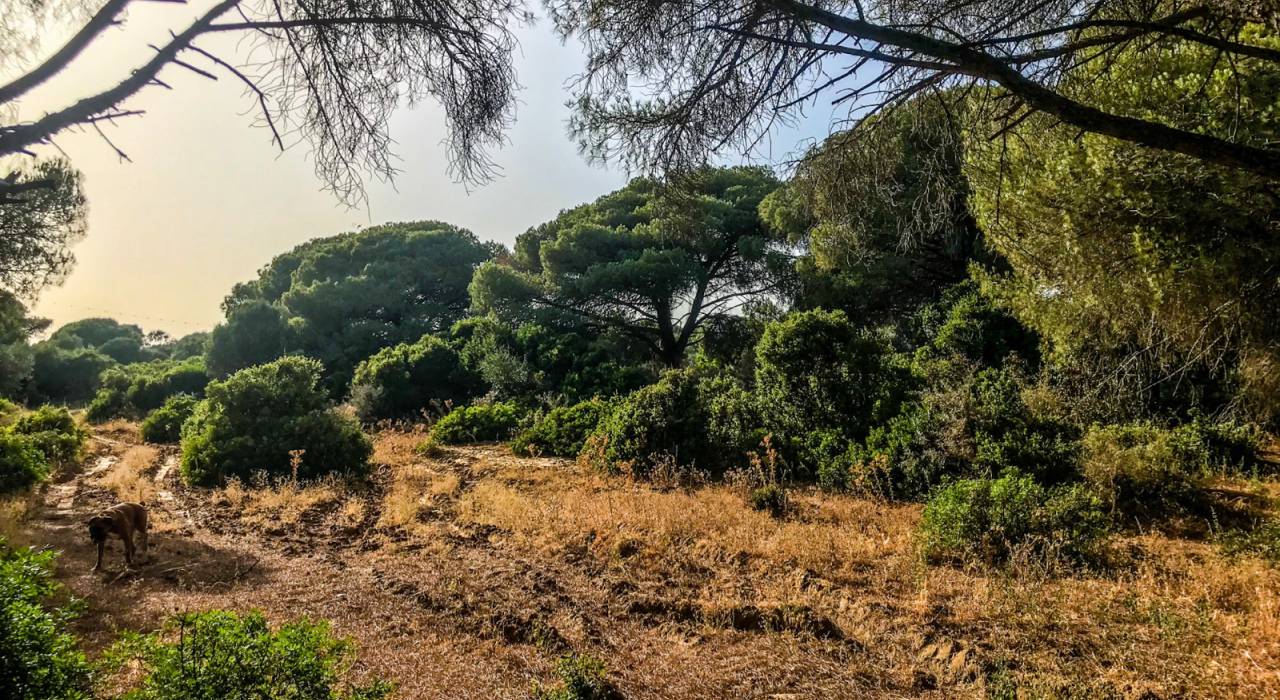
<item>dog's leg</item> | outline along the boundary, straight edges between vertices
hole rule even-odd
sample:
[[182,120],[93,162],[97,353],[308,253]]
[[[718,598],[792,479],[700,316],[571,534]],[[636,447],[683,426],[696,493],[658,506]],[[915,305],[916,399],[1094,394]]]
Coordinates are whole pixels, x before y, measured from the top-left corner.
[[98,571],[101,567],[105,545],[105,540],[101,540],[96,543],[97,554],[95,566],[93,567],[92,571]]
[[137,530],[141,539],[141,543],[144,553],[147,553],[149,559],[148,521],[147,513],[143,511],[141,515]]
[[133,557],[134,549],[133,536],[132,532],[126,532],[122,538],[124,544],[126,567],[127,568],[131,567],[133,563]]

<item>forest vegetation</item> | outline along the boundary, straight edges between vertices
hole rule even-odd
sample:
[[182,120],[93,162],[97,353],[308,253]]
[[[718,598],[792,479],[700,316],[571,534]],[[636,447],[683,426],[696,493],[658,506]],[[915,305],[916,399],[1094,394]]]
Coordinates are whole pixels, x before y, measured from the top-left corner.
[[[946,3],[677,3],[547,2],[557,30],[587,40],[589,73],[577,87],[574,129],[587,154],[642,168],[624,187],[530,225],[509,247],[444,221],[401,221],[313,239],[280,253],[227,293],[216,328],[178,338],[102,317],[49,328],[29,303],[72,269],[71,245],[85,234],[80,176],[65,159],[35,159],[0,186],[0,482],[9,545],[0,540],[0,695],[19,698],[191,698],[229,673],[228,648],[247,649],[243,697],[380,699],[429,682],[357,652],[358,624],[268,617],[193,585],[176,593],[229,608],[158,616],[107,644],[61,590],[55,557],[22,531],[44,494],[90,482],[89,498],[149,496],[165,518],[202,512],[202,527],[290,547],[338,532],[360,562],[439,560],[477,578],[423,571],[385,586],[498,648],[483,652],[535,671],[532,698],[726,697],[745,692],[737,677],[757,674],[783,697],[1267,697],[1280,692],[1280,272],[1280,37],[1275,10],[1246,3],[974,3],[975,18]],[[343,198],[360,199],[359,173],[384,171],[386,110],[375,89],[397,69],[421,69],[411,87],[445,102],[458,168],[479,177],[510,113],[510,3],[484,1],[436,21],[420,2],[392,2],[372,10],[397,30],[375,33],[343,3],[284,3],[230,23],[224,1],[158,52],[149,80],[208,31],[247,31],[303,48],[274,67],[282,110],[310,114],[328,100],[378,115],[369,123],[345,113],[335,132],[305,121],[323,181]],[[810,87],[883,97],[784,168],[708,164],[723,145],[750,143],[834,55],[883,66],[878,93],[840,86],[854,71]],[[673,681],[652,660],[671,648],[645,626],[632,650],[610,635],[657,618],[734,678]],[[99,113],[75,105],[39,121],[0,127],[0,154],[17,153]],[[575,619],[548,589],[601,592],[604,580],[627,620],[601,605]],[[520,566],[531,608],[486,611]],[[449,81],[434,51],[461,63],[473,86]],[[661,86],[648,102],[624,97],[637,75]],[[369,64],[325,62],[326,52],[367,59],[390,45],[402,49]],[[447,38],[421,53],[406,48],[425,31]],[[328,65],[318,85],[297,83],[313,62]],[[0,88],[0,108],[22,92],[20,81]],[[86,467],[89,454],[103,460],[107,481]],[[761,667],[733,668],[734,649]]]

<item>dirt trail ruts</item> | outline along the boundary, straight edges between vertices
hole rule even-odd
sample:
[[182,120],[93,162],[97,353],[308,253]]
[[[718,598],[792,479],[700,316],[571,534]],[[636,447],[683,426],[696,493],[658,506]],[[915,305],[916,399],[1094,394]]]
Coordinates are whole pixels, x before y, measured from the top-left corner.
[[[214,608],[259,609],[276,622],[302,617],[330,620],[338,634],[354,638],[361,658],[354,672],[395,680],[399,698],[528,698],[532,683],[552,680],[555,656],[571,649],[590,649],[605,656],[644,641],[646,663],[689,668],[684,688],[646,687],[645,678],[655,669],[616,667],[613,675],[627,698],[698,697],[768,698],[775,695],[725,659],[701,660],[688,635],[662,621],[627,614],[610,579],[587,562],[551,559],[508,545],[490,528],[465,528],[449,522],[439,542],[421,542],[386,531],[342,535],[303,523],[282,529],[248,527],[209,492],[188,489],[179,481],[177,451],[163,448],[147,471],[158,488],[148,507],[152,526],[151,551],[126,571],[119,541],[111,541],[102,572],[91,573],[94,552],[82,525],[91,514],[117,501],[94,480],[120,462],[119,456],[135,445],[118,440],[102,440],[85,468],[46,490],[32,517],[32,542],[60,549],[58,578],[89,605],[76,627],[92,654],[114,642],[121,629],[152,631],[173,613]],[[454,466],[466,473],[472,463],[492,457],[481,450]],[[743,649],[764,643],[762,635],[746,635],[733,642]],[[853,682],[852,669],[833,664],[824,671]],[[803,643],[787,645],[787,655],[806,656]],[[371,530],[376,511],[361,525]],[[376,493],[368,501],[376,509]]]

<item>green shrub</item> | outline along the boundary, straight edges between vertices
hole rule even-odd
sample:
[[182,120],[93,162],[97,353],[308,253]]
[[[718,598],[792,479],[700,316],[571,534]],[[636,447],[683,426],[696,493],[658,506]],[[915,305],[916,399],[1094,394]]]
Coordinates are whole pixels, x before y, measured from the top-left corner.
[[1087,560],[1095,551],[1106,532],[1107,518],[1098,499],[1079,485],[1059,487],[1047,490],[1029,476],[1010,472],[996,479],[971,479],[957,481],[936,490],[925,506],[920,526],[920,541],[923,554],[932,561],[977,561],[990,564],[1002,563],[1019,547],[1030,547],[1033,551],[1059,553],[1075,561]]
[[48,475],[49,466],[40,449],[35,446],[27,436],[13,433],[10,429],[0,430],[0,495],[22,490],[42,480]]
[[1252,555],[1257,556],[1273,564],[1280,564],[1280,520],[1268,519],[1246,530],[1235,529],[1220,533],[1217,538],[1224,551],[1231,555]]
[[479,380],[464,368],[458,354],[447,342],[433,335],[425,335],[415,343],[398,345],[382,349],[356,367],[351,389],[353,402],[361,419],[366,421],[409,416],[433,404],[464,403],[480,392]]
[[970,390],[972,409],[971,427],[975,452],[973,459],[975,471],[992,475],[997,474],[1008,468],[1014,468],[1034,476],[1043,483],[1062,483],[1079,478],[1079,434],[1068,426],[1033,416],[1022,398],[1023,384],[1012,371],[1002,368],[989,368],[976,373]]
[[816,441],[805,436],[812,431],[834,431],[844,443],[863,440],[871,428],[895,413],[907,377],[892,363],[889,349],[882,341],[857,329],[842,312],[815,311],[796,313],[768,325],[756,349],[755,369],[756,391],[766,428],[777,438],[787,458],[800,473],[816,473],[828,455],[805,449]]
[[1194,439],[1204,445],[1208,462],[1207,469],[1229,473],[1253,473],[1265,464],[1259,455],[1265,436],[1262,430],[1253,424],[1223,421],[1219,422],[1212,421],[1203,416],[1197,415],[1187,424],[1179,428],[1194,435]]
[[613,472],[624,471],[643,478],[660,465],[673,463],[683,468],[697,469],[717,474],[745,462],[745,454],[759,444],[758,419],[754,419],[754,405],[751,396],[729,379],[717,377],[699,377],[695,369],[667,371],[658,382],[629,394],[602,422],[591,440],[601,446],[602,467]]
[[354,661],[354,646],[348,641],[334,637],[327,624],[304,619],[287,623],[272,631],[260,612],[241,614],[218,610],[180,615],[169,621],[162,632],[147,636],[129,635],[108,656],[117,665],[135,662],[143,675],[137,686],[121,695],[121,700],[221,700],[229,698],[288,700],[374,700],[390,696],[393,687],[382,680],[355,687],[342,681]]
[[46,405],[17,419],[11,429],[16,434],[24,435],[32,445],[41,451],[46,461],[54,467],[74,463],[83,457],[88,432],[80,426],[66,408]]
[[111,368],[103,373],[100,388],[87,408],[86,417],[90,422],[102,422],[116,418],[139,418],[162,406],[169,397],[184,393],[201,398],[209,381],[203,359],[197,357],[182,361],[160,360]]
[[1086,480],[1116,514],[1133,514],[1147,516],[1161,516],[1185,511],[1196,503],[1201,492],[1201,480],[1209,460],[1209,451],[1195,432],[1183,429],[1171,430],[1144,423],[1104,426],[1092,426],[1083,438],[1083,473]]
[[535,685],[533,696],[534,700],[619,700],[621,696],[608,680],[603,662],[592,656],[584,654],[571,654],[561,657],[557,662],[556,671],[561,683],[560,687],[551,689]]
[[748,503],[755,510],[767,512],[775,517],[780,516],[786,512],[788,500],[786,488],[779,484],[770,484],[753,489],[748,495]]
[[508,440],[517,427],[522,413],[519,407],[512,403],[497,402],[456,408],[442,418],[433,426],[429,437],[441,444],[460,444]]
[[216,485],[233,476],[246,480],[259,470],[270,475],[291,474],[291,450],[304,450],[298,476],[305,479],[331,474],[357,476],[366,474],[372,446],[355,421],[330,408],[326,392],[319,387],[322,366],[315,360],[298,357],[285,357],[270,363],[242,370],[224,380],[209,383],[206,400],[200,402],[182,429],[182,472],[189,484]]
[[182,426],[193,413],[200,400],[189,394],[178,394],[168,398],[162,406],[148,415],[141,425],[140,429],[142,440],[152,443],[176,443],[180,441]]
[[551,456],[572,457],[581,452],[588,436],[595,431],[612,407],[609,402],[599,399],[594,399],[573,405],[555,408],[541,417],[530,427],[520,433],[512,443],[512,449],[515,454],[529,456],[547,455]]
[[819,469],[819,482],[824,488],[861,490],[885,498],[911,500],[920,499],[946,478],[968,472],[968,463],[952,458],[941,445],[941,434],[946,428],[935,411],[920,403],[904,405],[903,411],[886,423],[871,430],[862,448],[853,447],[840,458],[824,463]]
[[9,425],[17,418],[21,411],[21,407],[9,400],[0,397],[0,426],[5,426]]
[[61,588],[53,581],[54,555],[52,551],[35,552],[29,549],[12,549],[0,539],[0,697],[16,700],[87,700],[92,697],[92,669],[67,628],[75,613],[75,606],[53,607],[47,603]]

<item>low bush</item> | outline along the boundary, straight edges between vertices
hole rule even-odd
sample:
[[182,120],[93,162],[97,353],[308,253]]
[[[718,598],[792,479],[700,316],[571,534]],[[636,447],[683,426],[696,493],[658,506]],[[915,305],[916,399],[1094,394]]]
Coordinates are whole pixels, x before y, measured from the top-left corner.
[[695,469],[717,474],[745,463],[747,453],[759,444],[760,431],[752,397],[729,379],[720,377],[700,377],[695,369],[667,371],[658,382],[627,395],[602,422],[590,441],[599,447],[600,467],[612,472],[624,472],[643,477],[658,467],[673,463],[684,469]]
[[1084,436],[1082,466],[1085,479],[1117,515],[1130,514],[1155,517],[1183,512],[1195,504],[1201,492],[1201,480],[1209,460],[1209,451],[1194,431],[1182,429],[1171,430],[1144,423],[1091,427]]
[[375,700],[390,696],[393,687],[379,679],[364,685],[353,685],[343,681],[354,660],[354,647],[349,641],[334,637],[327,624],[301,619],[272,630],[260,612],[242,614],[218,610],[180,615],[170,620],[161,632],[147,636],[129,635],[107,655],[114,666],[134,665],[142,680],[122,695],[120,700],[221,700],[225,698],[300,700]]
[[100,388],[86,409],[86,419],[92,422],[102,422],[116,418],[139,418],[160,407],[169,397],[181,394],[202,397],[209,380],[203,360],[199,358],[191,358],[180,362],[163,360],[126,365],[112,368],[103,373]]
[[1010,472],[996,479],[971,479],[956,481],[936,490],[925,506],[919,530],[922,553],[931,561],[1003,563],[1019,548],[1027,547],[1036,552],[1062,555],[1073,561],[1083,561],[1093,557],[1106,533],[1108,520],[1100,500],[1080,485],[1055,487],[1047,490],[1030,477],[1016,472]]
[[0,426],[6,426],[11,424],[18,417],[21,412],[21,407],[10,400],[0,397]]
[[609,402],[599,399],[593,399],[573,405],[555,408],[541,417],[531,426],[520,433],[512,443],[512,450],[516,455],[573,457],[581,452],[588,436],[595,431],[612,407]]
[[193,413],[200,400],[189,394],[177,394],[166,399],[165,403],[147,416],[140,426],[140,433],[144,441],[152,443],[176,443],[180,441],[182,426]]
[[1220,533],[1217,538],[1219,544],[1228,555],[1248,555],[1257,556],[1272,564],[1280,565],[1280,520],[1267,519],[1248,529],[1233,529]]
[[468,443],[501,441],[509,439],[518,425],[522,412],[518,406],[512,403],[497,402],[488,404],[481,404],[453,409],[434,425],[430,433],[430,438],[441,444],[464,444]]
[[354,406],[363,421],[410,416],[434,404],[464,403],[481,391],[480,380],[464,368],[457,352],[445,341],[435,336],[427,335],[415,342],[385,348],[356,366],[351,391]]
[[216,485],[233,476],[245,480],[260,471],[270,475],[287,475],[293,473],[291,451],[304,450],[297,476],[305,480],[331,474],[358,476],[366,474],[372,446],[356,422],[329,407],[327,394],[319,385],[322,368],[316,360],[293,356],[237,372],[224,380],[209,383],[206,399],[199,403],[182,429],[182,472],[189,484]]
[[0,538],[0,697],[16,700],[87,700],[93,697],[91,667],[68,629],[69,622],[75,615],[77,606],[54,607],[48,601],[60,591],[53,578],[54,556],[52,551],[37,552],[26,548],[12,549]]
[[75,419],[66,408],[46,405],[19,417],[9,429],[14,433],[23,436],[42,453],[46,461],[52,466],[60,466],[70,464],[82,459],[88,436],[88,432],[77,423]]
[[815,474],[830,455],[805,449],[816,442],[807,435],[814,431],[836,434],[842,443],[863,440],[871,428],[895,414],[907,380],[905,373],[893,364],[890,349],[880,338],[862,332],[842,312],[808,311],[793,314],[767,326],[756,348],[755,383],[765,427],[775,438],[798,474]]
[[572,654],[561,657],[557,662],[556,669],[561,685],[556,688],[544,688],[535,684],[533,694],[534,700],[620,700],[621,695],[607,679],[605,666],[598,658],[584,654]]
[[1198,415],[1180,429],[1193,435],[1195,440],[1204,446],[1208,462],[1205,466],[1210,470],[1228,473],[1250,474],[1255,472],[1265,464],[1259,455],[1265,436],[1261,429],[1252,424],[1226,421],[1214,421]]
[[770,484],[753,489],[748,495],[748,503],[755,510],[767,512],[775,517],[780,516],[786,512],[788,499],[785,487],[779,484]]
[[24,435],[16,434],[9,430],[0,430],[0,494],[6,494],[26,489],[48,476],[49,466],[41,451]]

